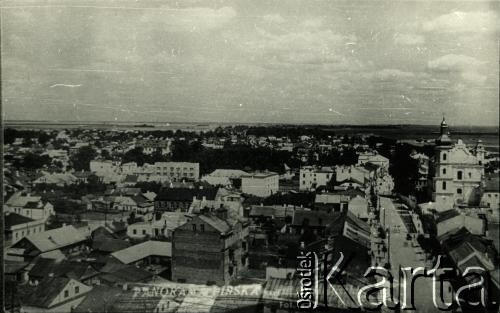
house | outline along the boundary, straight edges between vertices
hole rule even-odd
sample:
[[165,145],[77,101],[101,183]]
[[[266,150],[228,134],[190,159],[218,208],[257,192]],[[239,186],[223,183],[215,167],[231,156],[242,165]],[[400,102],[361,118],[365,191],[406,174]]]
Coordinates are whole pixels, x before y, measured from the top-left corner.
[[241,189],[244,194],[254,195],[260,197],[267,197],[278,192],[279,190],[279,175],[273,172],[269,172],[258,172],[248,175],[242,176]]
[[109,286],[119,286],[124,287],[129,284],[136,283],[148,283],[152,282],[155,278],[155,274],[145,269],[132,265],[123,264],[119,262],[109,262],[103,267],[98,270],[102,273],[98,277],[100,283]]
[[498,173],[493,175],[489,175],[485,178],[484,183],[484,191],[481,198],[480,205],[488,208],[490,212],[490,216],[492,216],[494,220],[499,220],[500,202],[500,187]]
[[11,246],[7,251],[6,259],[22,261],[30,261],[39,255],[50,254],[65,255],[74,254],[84,250],[87,239],[75,227],[70,225],[30,235],[23,238]]
[[93,173],[89,171],[85,171],[81,170],[83,171],[75,171],[72,175],[76,177],[76,182],[81,183],[86,183],[90,182],[88,180],[89,176],[92,176],[93,174]]
[[325,186],[334,178],[335,170],[330,167],[322,167],[306,166],[300,168],[299,177],[299,190],[310,190],[320,186]]
[[135,195],[133,196],[118,196],[114,198],[114,202],[113,209],[123,211],[139,213],[143,214],[154,211],[154,204],[147,199],[141,195]]
[[75,279],[87,285],[90,285],[96,283],[95,277],[99,274],[90,264],[84,262],[80,262],[64,260],[59,260],[61,261],[51,259],[39,258],[33,263],[31,268],[28,273],[28,275],[30,282],[35,283],[42,281],[46,277],[66,277]]
[[128,225],[127,230],[127,236],[134,239],[143,239],[147,237],[152,238],[158,238],[162,237],[166,238],[170,238],[172,233],[175,229],[189,220],[189,216],[182,212],[159,212],[154,215],[152,219],[148,221],[139,222]]
[[235,278],[247,265],[248,260],[247,255],[248,247],[247,243],[248,233],[247,224],[229,216],[224,208],[199,214],[174,231],[172,237],[172,280],[183,283],[209,284],[225,285]]
[[27,297],[23,297],[22,301],[21,312],[32,313],[70,312],[72,308],[78,305],[83,300],[85,296],[92,288],[74,279],[66,277],[47,277],[40,282],[31,292],[27,294]]
[[327,212],[337,211],[335,212],[345,212],[348,208],[349,203],[353,198],[358,197],[365,197],[365,192],[359,189],[355,188],[347,188],[349,189],[334,190],[336,191],[325,193],[319,193],[315,195],[314,209]]
[[296,209],[294,212],[292,224],[292,228],[296,234],[302,236],[301,240],[307,244],[318,239],[325,238],[326,236],[326,230],[334,225],[339,223],[342,219],[342,214],[339,212],[332,212],[328,213],[324,211],[312,211],[308,209]]
[[43,202],[41,196],[34,196],[23,192],[19,192],[12,195],[5,204],[5,212],[12,212],[36,220],[41,219],[46,220],[50,216],[55,214],[54,209],[51,203],[47,202]]
[[375,152],[366,152],[364,153],[360,153],[358,156],[358,165],[362,165],[366,163],[371,163],[380,166],[381,168],[388,169],[389,167],[389,159]]
[[486,225],[484,220],[480,218],[471,216],[461,213],[455,209],[451,209],[449,210],[435,213],[435,220],[437,232],[438,237],[456,229],[465,228],[471,233],[477,235],[485,235]]
[[171,147],[171,140],[138,140],[135,144],[136,149],[137,148],[141,148],[143,153],[147,155],[150,155],[158,151],[161,155],[165,155],[170,154],[171,150],[170,145]]
[[5,246],[8,247],[16,243],[24,237],[29,235],[34,234],[45,231],[45,221],[42,219],[36,220],[20,215],[16,213],[7,212],[5,213],[4,222],[5,227],[4,230],[4,238]]
[[[474,267],[483,269],[489,272],[492,281],[487,293],[491,300],[495,301],[499,297],[500,283],[498,273],[498,265],[497,260],[498,252],[491,241],[480,236],[472,234],[465,228],[459,228],[438,238],[442,248],[453,267],[457,269],[462,276],[466,270]],[[463,279],[457,278],[449,280],[455,291],[467,284],[472,283],[475,279],[470,276]],[[470,301],[474,298],[479,299],[479,294],[470,294]]]
[[366,182],[373,178],[369,175],[373,175],[369,170],[365,169],[366,165],[363,164],[359,166],[336,166],[335,169],[336,177],[335,175],[336,184],[340,185],[344,183],[352,183],[362,187],[364,186]]
[[68,172],[62,173],[51,173],[43,171],[42,176],[33,181],[33,184],[36,185],[43,184],[60,186],[61,187],[73,184],[77,182],[78,178],[74,175],[73,174]]
[[167,181],[175,181],[173,182],[182,181],[199,181],[199,163],[181,162],[155,162],[154,164],[150,164],[146,163],[141,167],[137,167],[136,171],[134,174],[139,176],[141,181],[153,181],[153,179],[149,179],[148,177],[157,177],[154,180],[158,180],[162,182]]
[[241,180],[242,176],[247,176],[250,174],[241,170],[233,169],[216,169],[211,173],[202,177],[201,180],[206,182],[214,186],[222,186],[237,187],[241,186]]
[[155,199],[154,206],[155,211],[176,211],[187,212],[193,200],[196,199],[215,200],[219,189],[216,187],[210,188],[206,188],[201,187],[197,188],[162,188],[159,192]]
[[111,255],[121,263],[129,265],[142,265],[159,264],[168,265],[172,256],[171,242],[159,241],[153,241],[149,240],[136,245],[131,246],[121,250],[113,252]]

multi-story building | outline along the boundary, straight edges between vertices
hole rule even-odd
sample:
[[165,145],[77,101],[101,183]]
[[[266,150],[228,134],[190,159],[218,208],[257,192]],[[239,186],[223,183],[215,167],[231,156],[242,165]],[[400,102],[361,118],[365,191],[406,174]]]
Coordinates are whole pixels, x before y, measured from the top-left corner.
[[279,191],[279,175],[274,172],[269,172],[257,172],[252,174],[246,175],[241,176],[241,189],[243,193],[260,197],[267,197]]
[[248,233],[248,224],[229,217],[225,208],[219,208],[212,211],[206,211],[196,216],[173,232],[172,243],[172,281],[189,283],[225,285],[238,275],[238,273],[246,267],[248,262],[247,257],[248,247],[247,243]]
[[157,162],[153,164],[145,164],[141,167],[137,167],[134,174],[141,176],[152,176],[160,178],[163,181],[199,181],[199,163],[181,162]]
[[455,143],[450,139],[448,125],[443,117],[440,131],[440,135],[436,142],[436,146],[434,182],[434,189],[433,198],[436,203],[436,209],[440,211],[451,209],[456,205],[470,205],[478,203],[480,199],[481,188],[484,172],[484,148],[479,141],[473,154],[460,139]]
[[389,167],[389,159],[377,153],[369,152],[365,153],[360,153],[358,156],[358,165],[362,165],[368,163],[374,164],[386,169],[390,168]]
[[45,231],[45,221],[42,219],[36,220],[14,213],[6,212],[4,220],[5,224],[4,232],[5,238],[5,243],[8,248],[20,240],[24,237],[29,235],[39,233]]
[[307,166],[300,169],[299,186],[299,190],[309,190],[321,186],[326,186],[329,181],[334,177],[335,170],[330,167],[321,167]]

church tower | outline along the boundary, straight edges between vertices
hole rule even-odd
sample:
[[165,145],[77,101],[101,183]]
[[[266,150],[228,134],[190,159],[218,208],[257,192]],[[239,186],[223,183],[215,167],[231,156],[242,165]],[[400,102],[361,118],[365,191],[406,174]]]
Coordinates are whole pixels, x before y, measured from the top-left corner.
[[454,201],[453,178],[453,168],[450,159],[450,152],[453,147],[453,143],[450,138],[448,126],[443,116],[440,128],[440,136],[436,139],[435,156],[435,163],[434,188],[433,200],[435,201],[437,210],[442,211],[453,208]]

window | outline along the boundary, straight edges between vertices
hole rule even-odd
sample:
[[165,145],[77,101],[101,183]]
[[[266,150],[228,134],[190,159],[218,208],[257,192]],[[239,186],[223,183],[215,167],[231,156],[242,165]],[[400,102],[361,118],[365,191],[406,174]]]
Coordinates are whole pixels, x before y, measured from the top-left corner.
[[192,224],[192,230],[195,231],[196,231],[196,224]]
[[135,229],[133,229],[133,234],[136,235],[137,234],[137,230]]
[[74,288],[75,294],[78,294],[79,292],[79,286],[75,286]]
[[446,168],[442,168],[444,169],[442,171],[445,176],[446,173]]
[[447,159],[447,154],[445,153],[443,153],[442,157],[443,161],[446,161]]
[[446,182],[442,182],[442,189],[445,190],[446,190]]
[[458,171],[457,174],[457,178],[458,180],[462,180],[462,175],[463,177],[462,171]]
[[205,230],[205,225],[204,224],[200,224],[200,229],[203,233]]
[[68,290],[64,290],[64,298],[67,298],[69,295],[69,291]]
[[143,229],[142,232],[143,235],[146,235],[146,230]]
[[457,194],[462,194],[462,189],[460,188],[457,189]]
[[472,178],[472,174],[470,171],[468,174],[469,179]]

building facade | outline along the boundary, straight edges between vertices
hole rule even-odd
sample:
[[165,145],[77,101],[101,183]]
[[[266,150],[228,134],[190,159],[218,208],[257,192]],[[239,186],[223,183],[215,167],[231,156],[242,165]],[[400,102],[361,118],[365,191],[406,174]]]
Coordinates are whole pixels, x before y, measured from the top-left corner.
[[300,190],[310,190],[320,186],[326,186],[334,176],[335,170],[329,167],[322,167],[320,168],[312,166],[308,166],[300,168],[299,187]]
[[272,172],[263,172],[261,173],[256,173],[248,175],[242,176],[241,187],[242,192],[246,194],[253,195],[260,197],[267,197],[279,191],[279,174]]
[[449,135],[448,125],[443,117],[440,132],[440,136],[436,141],[436,145],[434,183],[434,189],[433,198],[436,203],[437,210],[441,211],[450,209],[457,205],[473,205],[479,201],[481,187],[484,174],[484,146],[479,142],[473,154],[460,139],[457,143],[453,143]]
[[247,266],[247,255],[248,247],[246,239],[248,235],[248,228],[245,223],[229,221],[223,212],[215,213],[204,213],[196,216],[173,232],[172,243],[172,280],[177,282],[216,285],[225,285],[237,276],[239,272]]

